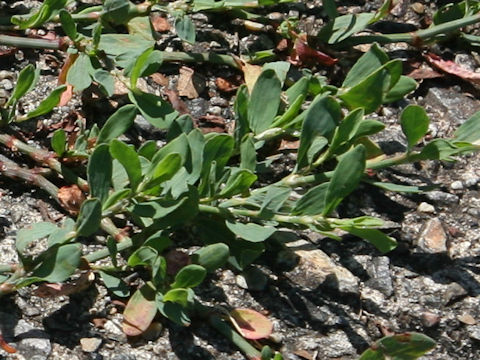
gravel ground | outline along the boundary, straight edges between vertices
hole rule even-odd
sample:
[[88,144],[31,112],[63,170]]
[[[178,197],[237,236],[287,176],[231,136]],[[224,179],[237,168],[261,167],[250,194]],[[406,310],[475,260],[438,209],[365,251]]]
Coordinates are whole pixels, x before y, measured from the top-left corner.
[[[284,353],[285,359],[354,359],[374,341],[386,334],[413,331],[423,332],[437,341],[439,345],[422,359],[480,359],[480,247],[478,225],[480,214],[480,154],[459,157],[455,163],[431,162],[400,166],[378,174],[380,179],[410,185],[439,185],[434,191],[420,194],[385,193],[363,184],[338,211],[341,216],[375,215],[386,220],[386,231],[398,240],[398,249],[384,256],[366,243],[347,237],[340,243],[309,232],[299,234],[286,230],[281,235],[290,248],[279,262],[267,253],[251,271],[257,282],[251,285],[247,276],[228,270],[218,271],[199,290],[200,297],[231,307],[248,307],[268,315],[275,325],[270,344]],[[0,352],[0,359],[108,359],[117,360],[170,359],[244,359],[242,354],[202,323],[184,329],[159,318],[141,338],[127,339],[120,329],[122,308],[97,281],[81,293],[54,298],[39,297],[35,286],[22,289],[18,293],[0,299],[0,329],[6,340],[19,350],[14,356]],[[376,139],[387,153],[405,149],[405,142],[397,117],[407,104],[419,104],[425,107],[432,121],[430,131],[431,137],[446,137],[480,108],[477,89],[455,78],[424,79],[418,90],[406,100],[383,108],[373,116],[387,124],[387,131]],[[58,206],[41,191],[0,177],[0,263],[16,261],[14,243],[17,230],[30,224],[64,216]],[[0,57],[0,98],[4,90],[8,95],[20,69],[32,61],[42,68],[41,83],[22,104],[24,111],[35,107],[43,96],[56,86],[56,76],[63,59],[61,52],[24,50],[7,57]],[[274,45],[268,34],[251,34],[220,23],[214,17],[198,14],[193,17],[200,31],[194,50],[208,48],[228,52],[256,47],[264,48]],[[228,68],[195,65],[194,69],[202,85],[196,98],[183,98],[192,116],[199,118],[208,114],[231,119],[231,95],[219,92],[215,82],[216,77],[233,77],[239,75]],[[88,94],[57,110],[37,123],[29,122],[19,128],[32,142],[47,145],[48,126],[82,115],[88,123],[107,119],[109,104],[105,101],[90,101]],[[416,25],[421,24],[434,8],[433,2],[426,1],[413,4],[402,0],[389,20]],[[317,2],[282,5],[278,11],[291,16],[299,16],[305,29],[313,32],[322,22],[316,11]],[[170,65],[162,71],[164,84],[148,79],[144,86],[158,95],[178,85],[180,66]],[[161,139],[164,135],[139,117],[128,136],[139,141],[149,138]],[[439,47],[438,51],[454,54],[455,60],[478,71],[477,54]],[[418,51],[397,43],[387,48],[391,56],[406,59],[419,57]],[[346,1],[345,12],[378,7],[379,0],[356,5]],[[184,46],[175,37],[167,36],[159,41],[159,47],[175,49]],[[1,152],[20,161],[26,161],[19,155],[6,152]],[[295,267],[290,265],[294,255],[301,259]]]

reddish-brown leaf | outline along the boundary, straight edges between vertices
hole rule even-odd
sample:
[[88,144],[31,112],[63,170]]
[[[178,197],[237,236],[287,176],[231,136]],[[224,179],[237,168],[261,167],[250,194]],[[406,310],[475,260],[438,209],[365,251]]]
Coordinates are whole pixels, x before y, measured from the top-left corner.
[[476,73],[467,69],[464,67],[452,61],[448,60],[444,60],[437,55],[432,53],[429,53],[425,55],[428,62],[440,70],[452,75],[454,75],[472,83],[480,86],[480,73]]
[[227,93],[234,91],[238,88],[238,85],[236,85],[229,80],[221,77],[217,77],[215,81],[217,87],[219,91]]
[[[294,46],[294,50],[296,57],[300,63],[305,64],[319,64],[327,66],[332,66],[338,62],[338,59],[333,58],[328,55],[309,46],[306,41],[299,37],[295,41]],[[295,58],[295,57],[292,53],[292,57]]]
[[162,90],[167,97],[173,108],[179,112],[181,114],[189,114],[189,111],[185,103],[181,100],[177,91],[175,90],[167,89]]
[[150,78],[156,83],[162,86],[168,86],[169,82],[168,78],[164,75],[160,73],[155,73],[151,75],[150,74]]
[[171,27],[170,24],[166,18],[158,14],[155,14],[151,16],[151,22],[154,30],[158,32],[165,32],[169,31]]
[[124,318],[122,329],[127,336],[138,336],[148,329],[154,318],[157,312],[157,308],[155,302],[155,291],[149,284],[145,284],[132,295],[127,304],[123,314]]
[[58,198],[62,206],[73,215],[78,215],[81,205],[85,199],[85,196],[81,189],[76,185],[65,186],[61,187],[58,191]]
[[4,339],[1,333],[0,335],[0,348],[4,350],[5,352],[10,353],[16,353],[17,351],[14,347],[10,346]]
[[204,116],[203,116],[198,119],[198,126],[202,131],[204,134],[213,132],[222,133],[226,133],[226,122],[224,118],[220,116],[212,115],[208,114]]
[[272,322],[266,317],[258,312],[251,309],[236,309],[230,312],[230,319],[235,328],[239,331],[241,335],[247,339],[255,340],[264,338],[268,338],[272,332],[273,328]]

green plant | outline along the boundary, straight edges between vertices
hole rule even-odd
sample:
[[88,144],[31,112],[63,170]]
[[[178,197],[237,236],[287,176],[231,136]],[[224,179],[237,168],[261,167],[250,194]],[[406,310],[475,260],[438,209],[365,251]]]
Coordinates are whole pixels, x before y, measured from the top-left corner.
[[[425,188],[380,182],[368,173],[395,165],[429,159],[451,161],[454,156],[477,150],[480,137],[480,114],[476,114],[458,129],[452,139],[425,140],[430,121],[424,109],[415,105],[406,106],[399,119],[407,142],[406,152],[387,157],[369,137],[383,130],[384,124],[367,116],[381,106],[402,99],[417,88],[416,82],[402,74],[401,60],[392,60],[376,43],[353,66],[340,86],[335,86],[306,70],[297,82],[290,84],[285,78],[291,64],[281,61],[266,63],[257,79],[238,89],[235,104],[235,129],[233,134],[201,133],[188,115],[180,115],[166,100],[138,89],[138,80],[153,73],[166,61],[209,61],[240,68],[239,60],[227,55],[170,53],[157,50],[148,14],[152,11],[167,11],[176,15],[176,31],[186,41],[195,42],[192,24],[187,15],[191,11],[233,11],[235,15],[251,18],[249,1],[196,1],[171,5],[149,2],[136,5],[124,0],[111,0],[71,15],[64,8],[67,1],[47,1],[34,14],[12,18],[19,29],[37,27],[48,21],[58,21],[69,40],[55,43],[39,40],[27,43],[0,36],[0,42],[68,49],[68,60],[63,70],[64,81],[78,93],[95,83],[107,97],[112,95],[114,80],[122,81],[127,87],[129,103],[117,109],[100,129],[95,125],[81,131],[73,146],[68,146],[67,135],[62,129],[54,132],[51,143],[52,152],[32,147],[9,135],[0,134],[0,143],[26,154],[41,165],[50,168],[74,187],[59,188],[40,174],[2,157],[0,171],[5,176],[22,179],[44,189],[72,215],[61,224],[39,223],[18,232],[16,245],[20,263],[0,266],[0,296],[34,283],[65,281],[85,267],[92,269],[115,296],[129,298],[124,314],[123,330],[128,335],[135,336],[145,331],[158,313],[176,323],[187,326],[198,316],[236,343],[249,359],[282,359],[266,346],[261,352],[247,341],[232,313],[204,306],[195,296],[195,289],[214,271],[227,265],[239,272],[251,265],[269,248],[283,248],[277,233],[279,228],[288,227],[299,231],[309,229],[339,240],[338,229],[370,242],[382,253],[395,249],[397,240],[379,230],[383,220],[373,217],[339,218],[335,210],[362,182],[388,191],[421,192]],[[375,40],[382,42],[437,39],[437,35],[479,21],[468,2],[442,9],[433,28],[419,31],[416,35],[383,35],[366,38],[354,35],[388,13],[389,0],[375,13],[338,16],[333,1],[324,1],[330,21],[318,36],[331,46],[340,48],[349,44]],[[23,116],[16,116],[17,103],[35,84],[39,72],[29,65],[20,74],[14,92],[1,110],[2,126],[48,113],[57,103],[68,85],[61,85],[36,109]],[[417,333],[382,339],[360,359],[381,359],[405,345],[412,358],[432,347],[431,341]],[[138,113],[157,128],[168,130],[168,143],[159,149],[154,142],[147,142],[138,147],[116,139],[131,127]],[[294,165],[288,174],[276,174],[275,163],[279,156],[272,144],[280,138],[299,140]],[[102,250],[84,254],[83,243],[101,230],[109,235]],[[141,269],[143,283],[134,290],[124,279],[133,269]],[[127,218],[136,229],[132,236],[117,228],[118,214]],[[175,243],[178,236],[187,236],[195,251],[185,252]],[[37,240],[47,237],[47,249],[39,253],[31,251]],[[283,35],[298,41],[291,24],[285,23]],[[75,170],[63,165],[74,159],[80,164]],[[116,26],[126,26],[129,33],[116,33]],[[109,265],[97,265],[97,260],[109,258]],[[276,1],[260,1],[253,5],[272,5]],[[459,10],[461,15],[449,15],[453,8]],[[346,32],[345,24],[355,23]]]

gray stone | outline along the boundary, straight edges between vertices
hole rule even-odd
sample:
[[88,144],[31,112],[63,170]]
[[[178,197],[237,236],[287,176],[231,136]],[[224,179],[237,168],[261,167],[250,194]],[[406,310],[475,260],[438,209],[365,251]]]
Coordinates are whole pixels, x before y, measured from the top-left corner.
[[0,88],[2,88],[8,91],[13,89],[13,84],[11,80],[7,79],[4,79],[0,81]]
[[286,274],[293,282],[298,284],[307,288],[315,289],[321,285],[328,287],[341,292],[358,294],[358,287],[359,279],[352,274],[349,270],[335,263],[328,255],[311,243],[304,240],[297,240],[286,245],[299,257],[299,263],[294,269]]
[[[339,330],[325,337],[320,338],[318,344],[318,350],[321,352],[317,355],[317,359],[325,359],[338,358],[350,356],[356,354],[356,350],[351,343],[349,337],[343,331]],[[322,354],[322,350],[326,352]]]
[[451,189],[455,190],[459,190],[463,189],[463,184],[462,182],[457,180],[457,181],[452,182],[450,185]]
[[459,284],[454,282],[454,283],[449,284],[443,296],[443,300],[445,305],[449,304],[467,295],[468,294],[466,290]]
[[440,191],[430,191],[425,194],[428,199],[438,204],[443,205],[450,205],[457,204],[459,201],[459,197],[453,194],[448,193]]
[[82,350],[83,351],[88,353],[95,352],[98,350],[102,343],[102,338],[93,337],[91,338],[82,338],[80,339],[80,343]]
[[435,212],[435,208],[434,206],[430,204],[425,202],[421,202],[418,207],[417,210],[417,211],[425,213],[433,213]]
[[134,127],[144,136],[148,138],[157,137],[162,134],[163,134],[163,131],[159,129],[150,123],[141,115],[137,115],[134,121]]
[[417,246],[422,250],[429,253],[443,253],[447,251],[447,236],[444,229],[442,224],[439,218],[432,218],[426,222],[421,231],[420,235],[418,239]]
[[14,330],[15,336],[18,341],[17,346],[19,353],[23,355],[25,358],[30,359],[35,356],[39,359],[47,359],[52,350],[48,334],[41,328],[36,328],[21,318],[18,322]]
[[242,288],[247,289],[253,291],[260,291],[264,290],[267,284],[268,280],[264,273],[257,268],[254,267],[247,269],[241,274],[236,276],[236,284]]
[[470,337],[471,338],[475,340],[480,341],[480,326],[476,325],[478,326],[469,326],[468,329],[468,333]]
[[374,258],[367,268],[367,272],[371,278],[365,284],[370,287],[378,290],[388,297],[393,294],[393,287],[390,269],[390,259],[384,255],[380,257]]

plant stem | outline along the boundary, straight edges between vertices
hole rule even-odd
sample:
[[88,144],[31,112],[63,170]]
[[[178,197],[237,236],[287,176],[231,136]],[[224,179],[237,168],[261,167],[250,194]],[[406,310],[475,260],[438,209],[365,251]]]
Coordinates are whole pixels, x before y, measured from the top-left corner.
[[480,14],[476,14],[470,16],[448,22],[426,29],[419,30],[415,32],[395,34],[379,34],[360,36],[353,36],[339,43],[338,46],[343,48],[361,44],[377,42],[381,44],[400,42],[406,42],[419,47],[425,41],[433,40],[440,35],[449,35],[456,30],[466,26],[474,24],[480,21]]
[[12,179],[21,179],[28,183],[34,184],[47,192],[58,202],[58,187],[40,175],[35,173],[30,169],[26,169],[19,166],[14,162],[2,155],[0,155],[0,174],[4,175]]
[[309,216],[305,216],[283,215],[277,214],[270,216],[266,217],[262,215],[260,211],[256,210],[252,210],[231,208],[220,208],[208,205],[199,204],[199,210],[202,212],[219,215],[226,217],[232,217],[233,215],[250,217],[259,219],[266,220],[276,221],[282,223],[294,224],[304,226],[314,225],[318,226],[324,225],[328,227],[328,219],[321,215]]
[[209,324],[228,339],[234,343],[246,356],[250,360],[260,360],[261,353],[256,349],[247,341],[229,326],[220,316],[211,314],[208,318]]
[[17,267],[17,265],[13,264],[12,265],[8,264],[1,264],[0,267],[0,274],[5,273],[11,273],[16,271]]
[[215,64],[226,65],[240,70],[239,64],[235,61],[233,57],[229,55],[217,54],[212,52],[200,53],[174,52],[168,52],[162,51],[162,58],[164,62],[184,62],[189,63],[206,62]]
[[52,50],[65,50],[68,46],[69,41],[62,38],[53,40],[41,39],[28,38],[15,36],[4,35],[0,35],[0,45],[11,46],[21,48],[51,49]]
[[55,153],[33,147],[19,140],[13,136],[5,134],[0,134],[0,142],[13,151],[19,151],[31,157],[34,161],[47,166],[61,175],[64,176],[67,181],[77,184],[83,191],[88,192],[89,188],[87,181],[86,181],[77,175],[58,161]]

